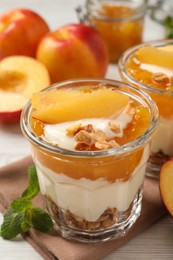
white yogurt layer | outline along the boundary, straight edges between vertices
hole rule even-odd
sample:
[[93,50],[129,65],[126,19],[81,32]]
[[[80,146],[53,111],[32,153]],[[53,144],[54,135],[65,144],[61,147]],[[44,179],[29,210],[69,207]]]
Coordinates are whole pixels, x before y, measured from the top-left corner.
[[[127,114],[127,107],[116,119],[94,118],[85,119],[74,121],[56,124],[45,124],[44,127],[44,137],[46,141],[55,145],[57,145],[62,148],[65,148],[73,151],[76,144],[74,137],[70,137],[66,135],[66,130],[70,127],[80,124],[83,126],[90,124],[92,124],[94,130],[101,130],[107,134],[107,136],[112,137],[119,136],[117,137],[122,137],[123,135],[123,131],[132,120],[132,115]],[[111,131],[109,127],[109,122],[114,122],[119,125],[120,131],[121,132],[116,133]]]
[[120,180],[113,183],[109,183],[109,182],[101,178],[93,181],[85,178],[78,179],[74,179],[64,175],[63,173],[56,173],[49,169],[43,166],[39,161],[35,161],[37,169],[41,193],[49,195],[56,204],[60,207],[65,210],[69,210],[75,215],[88,221],[96,221],[107,208],[115,208],[121,212],[128,210],[129,206],[133,201],[140,187],[142,186],[146,168],[146,163],[148,159],[149,153],[149,145],[147,145],[144,150],[142,158],[129,180],[125,181]]
[[160,120],[156,134],[153,140],[152,139],[151,152],[156,153],[160,150],[164,151],[162,152],[170,156],[173,155],[173,118],[171,119],[166,119],[162,117],[160,117]]
[[165,74],[169,77],[173,76],[173,70],[165,68],[166,67],[163,67],[151,64],[143,63],[142,63],[138,66],[143,70],[144,70],[148,71],[152,73],[161,73]]

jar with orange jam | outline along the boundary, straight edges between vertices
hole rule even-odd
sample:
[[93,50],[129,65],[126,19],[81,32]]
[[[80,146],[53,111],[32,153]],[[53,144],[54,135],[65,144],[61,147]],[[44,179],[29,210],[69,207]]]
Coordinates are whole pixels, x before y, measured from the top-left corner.
[[120,0],[122,1],[115,0],[111,1],[97,0],[87,0],[86,5],[86,13],[82,13],[82,9],[78,7],[77,11],[79,11],[79,18],[81,22],[86,22],[97,29],[99,31],[106,43],[109,51],[110,57],[110,62],[115,63],[117,62],[120,56],[127,48],[142,42],[143,30],[143,23],[146,10],[147,6],[147,0]]

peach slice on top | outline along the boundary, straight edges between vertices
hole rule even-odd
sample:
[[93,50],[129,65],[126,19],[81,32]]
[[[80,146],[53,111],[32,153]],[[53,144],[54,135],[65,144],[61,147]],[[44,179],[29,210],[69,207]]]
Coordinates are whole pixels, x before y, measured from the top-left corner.
[[166,68],[173,69],[173,48],[169,46],[162,47],[158,48],[151,46],[147,45],[149,46],[145,46],[138,49],[138,57],[140,61],[140,62],[145,63],[161,66]]
[[169,160],[162,166],[160,174],[160,190],[163,201],[167,209],[173,218],[173,158]]
[[33,58],[25,56],[11,56],[4,59],[0,62],[0,101],[1,99],[0,106],[0,121],[7,122],[18,122],[20,118],[21,111],[27,102],[31,97],[33,93],[42,90],[50,85],[50,78],[47,69],[38,61]]
[[73,99],[80,95],[81,95],[81,91],[75,90],[76,91],[66,90],[65,91],[60,89],[58,91],[56,90],[46,91],[46,95],[45,92],[41,92],[33,94],[32,99],[32,105],[35,110],[41,110],[46,109],[50,104],[51,106],[55,105],[57,106],[59,102],[61,102],[60,103],[69,101],[69,99]]
[[[48,93],[46,92],[36,93],[33,98],[34,108],[39,107],[33,112],[32,117],[34,118],[50,124],[78,120],[84,118],[103,118],[110,117],[114,118],[118,116],[127,105],[130,98],[126,95],[117,91],[111,89],[101,88],[90,92],[88,90],[87,92],[80,90],[56,90],[56,95],[54,90]],[[35,101],[40,102],[44,100],[43,97],[44,97],[43,93],[45,94],[45,107],[36,103]],[[56,96],[56,102],[51,103],[48,99],[48,95],[50,99],[54,99]],[[40,101],[38,100],[40,95]]]

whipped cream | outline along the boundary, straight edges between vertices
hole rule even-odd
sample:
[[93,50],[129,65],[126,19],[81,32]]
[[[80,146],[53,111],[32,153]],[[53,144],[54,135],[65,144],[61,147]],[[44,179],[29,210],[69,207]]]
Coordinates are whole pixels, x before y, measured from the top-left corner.
[[60,207],[65,210],[69,210],[73,214],[88,221],[96,221],[107,208],[115,208],[121,212],[128,210],[135,197],[142,185],[145,174],[146,167],[146,163],[148,159],[149,153],[149,145],[147,145],[144,150],[143,155],[138,165],[132,174],[131,178],[126,181],[119,180],[113,183],[108,182],[102,178],[95,180],[91,180],[84,178],[78,179],[74,179],[64,175],[63,173],[56,173],[50,169],[47,168],[43,165],[35,158],[35,161],[37,169],[41,193],[49,195],[56,204]]
[[160,119],[157,131],[155,136],[153,140],[152,141],[151,148],[151,152],[156,153],[160,150],[162,150],[163,153],[169,155],[169,156],[173,155],[173,118],[166,119],[161,116],[160,115]]
[[[71,150],[74,150],[76,143],[75,139],[66,135],[66,130],[70,127],[77,125],[79,125],[84,126],[90,124],[93,126],[94,130],[100,130],[106,133],[108,137],[112,138],[115,137],[122,137],[123,135],[123,131],[132,120],[133,116],[128,114],[127,111],[127,106],[122,113],[115,119],[99,118],[91,118],[62,123],[54,124],[45,124],[44,127],[44,137],[46,141],[53,144],[54,145],[58,145],[59,147]],[[117,133],[113,132],[109,127],[109,122],[114,122],[119,125],[120,131]]]
[[148,71],[152,73],[161,73],[165,74],[169,77],[173,76],[173,70],[165,68],[166,67],[163,67],[151,64],[143,63],[142,63],[138,66],[143,70],[144,70]]

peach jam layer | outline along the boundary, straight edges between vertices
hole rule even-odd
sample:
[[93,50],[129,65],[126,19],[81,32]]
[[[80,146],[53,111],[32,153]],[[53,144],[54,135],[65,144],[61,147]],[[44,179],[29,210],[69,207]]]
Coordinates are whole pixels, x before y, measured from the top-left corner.
[[[136,20],[130,20],[135,14],[135,10],[127,6],[120,6],[111,4],[107,4],[103,3],[98,11],[98,15],[100,15],[107,18],[111,18],[122,19],[119,21],[108,21],[100,19],[96,19],[92,18],[91,22],[96,28],[100,33],[107,44],[110,55],[110,60],[113,62],[117,62],[119,58],[123,51],[127,49],[128,47],[141,43],[142,39],[142,32],[143,28],[142,24],[143,24],[142,18],[140,18]],[[123,18],[129,18],[129,20],[124,20],[123,22]]]
[[167,119],[173,117],[173,45],[158,48],[150,46],[146,46],[139,48],[137,52],[131,56],[126,65],[126,69],[129,75],[135,79],[139,82],[139,86],[140,88],[140,83],[144,84],[154,89],[164,90],[164,93],[160,94],[155,92],[151,90],[148,90],[148,94],[153,98],[157,105],[161,116]]
[[[54,154],[37,147],[33,147],[35,158],[42,164],[57,174],[62,173],[71,178],[76,179],[85,178],[91,180],[96,180],[102,178],[110,182],[118,180],[128,180],[138,165],[140,164],[144,149],[143,147],[121,155],[117,155],[97,157],[80,157],[80,152],[91,151],[99,151],[118,148],[134,140],[143,134],[150,124],[151,116],[148,109],[132,99],[127,95],[121,92],[112,89],[112,88],[99,87],[95,89],[89,88],[80,88],[73,90],[56,90],[45,92],[35,94],[32,101],[34,109],[32,116],[32,126],[35,133],[46,142],[58,147],[79,152],[77,157],[57,154]],[[76,120],[71,120],[72,115]]]

